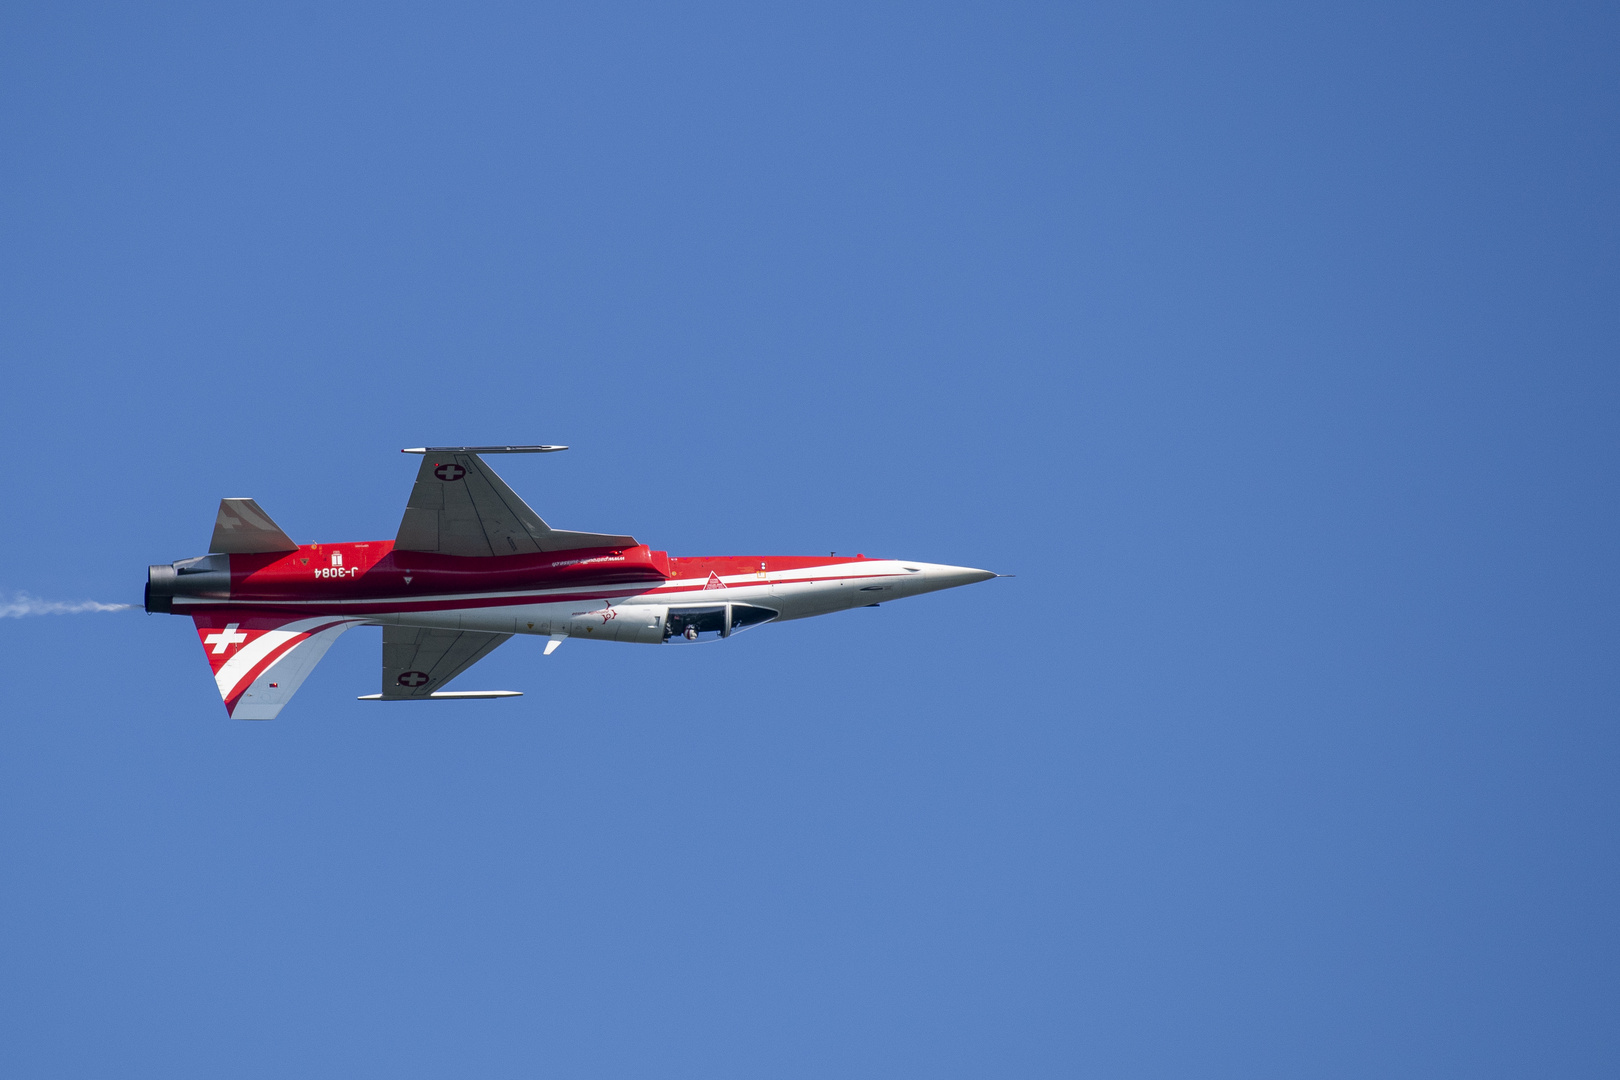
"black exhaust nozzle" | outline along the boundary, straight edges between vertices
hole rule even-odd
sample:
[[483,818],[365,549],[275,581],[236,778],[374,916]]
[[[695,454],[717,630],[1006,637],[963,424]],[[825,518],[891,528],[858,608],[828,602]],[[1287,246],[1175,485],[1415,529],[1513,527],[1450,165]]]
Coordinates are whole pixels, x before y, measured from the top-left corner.
[[172,613],[172,599],[175,593],[178,575],[174,567],[168,564],[149,565],[148,578],[144,595],[144,605],[146,613]]

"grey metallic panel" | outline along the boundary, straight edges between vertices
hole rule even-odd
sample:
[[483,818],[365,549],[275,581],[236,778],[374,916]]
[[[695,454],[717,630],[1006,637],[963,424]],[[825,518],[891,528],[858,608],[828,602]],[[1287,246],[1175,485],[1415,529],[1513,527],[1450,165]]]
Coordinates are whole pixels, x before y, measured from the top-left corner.
[[475,453],[425,453],[396,540],[395,549],[461,556],[497,556],[567,550],[583,547],[634,547],[635,538],[614,534],[577,533],[553,530]]
[[404,550],[438,552],[439,548],[439,517],[436,511],[412,505],[407,507],[398,532],[395,547]]
[[638,546],[634,537],[624,535],[591,533],[557,530],[552,530],[539,536],[540,550],[548,552],[601,547],[623,548]]
[[294,551],[299,546],[250,498],[228,498],[221,501],[209,550],[216,553],[268,553]]
[[386,700],[405,700],[426,698],[508,639],[512,634],[389,626],[383,626],[383,662],[381,696]]

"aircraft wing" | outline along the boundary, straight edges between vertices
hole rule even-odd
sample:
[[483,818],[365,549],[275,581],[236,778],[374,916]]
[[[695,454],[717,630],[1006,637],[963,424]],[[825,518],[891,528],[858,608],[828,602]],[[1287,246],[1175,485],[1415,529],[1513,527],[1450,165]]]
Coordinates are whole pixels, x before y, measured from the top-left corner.
[[273,720],[338,636],[362,620],[331,617],[291,618],[225,610],[192,617],[229,716],[238,720]]
[[425,699],[507,640],[510,634],[384,625],[381,700],[402,700]]
[[[395,541],[395,550],[428,552],[460,556],[498,556],[568,550],[591,547],[634,547],[637,543],[633,537],[611,534],[582,533],[551,529],[474,451],[523,452],[514,448],[460,448],[411,449],[424,457]],[[540,452],[554,448],[523,448]]]

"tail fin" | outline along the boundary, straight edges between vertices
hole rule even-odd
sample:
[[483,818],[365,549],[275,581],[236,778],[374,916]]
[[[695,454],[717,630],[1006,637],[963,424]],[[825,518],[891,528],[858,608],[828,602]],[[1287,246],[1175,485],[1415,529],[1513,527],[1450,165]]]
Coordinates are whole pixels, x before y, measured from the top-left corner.
[[229,553],[234,554],[283,552],[297,550],[298,545],[250,498],[222,498],[209,550],[212,553]]
[[273,720],[338,636],[362,620],[330,617],[290,618],[227,609],[192,616],[228,714],[237,720]]

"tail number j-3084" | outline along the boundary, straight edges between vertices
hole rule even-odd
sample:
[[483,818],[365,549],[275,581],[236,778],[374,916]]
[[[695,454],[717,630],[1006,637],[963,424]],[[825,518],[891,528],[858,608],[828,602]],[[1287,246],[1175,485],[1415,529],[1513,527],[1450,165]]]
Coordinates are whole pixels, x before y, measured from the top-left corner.
[[341,552],[333,552],[330,557],[330,566],[315,569],[314,574],[317,579],[324,578],[353,578],[357,576],[359,571],[359,567],[343,567],[343,557]]

